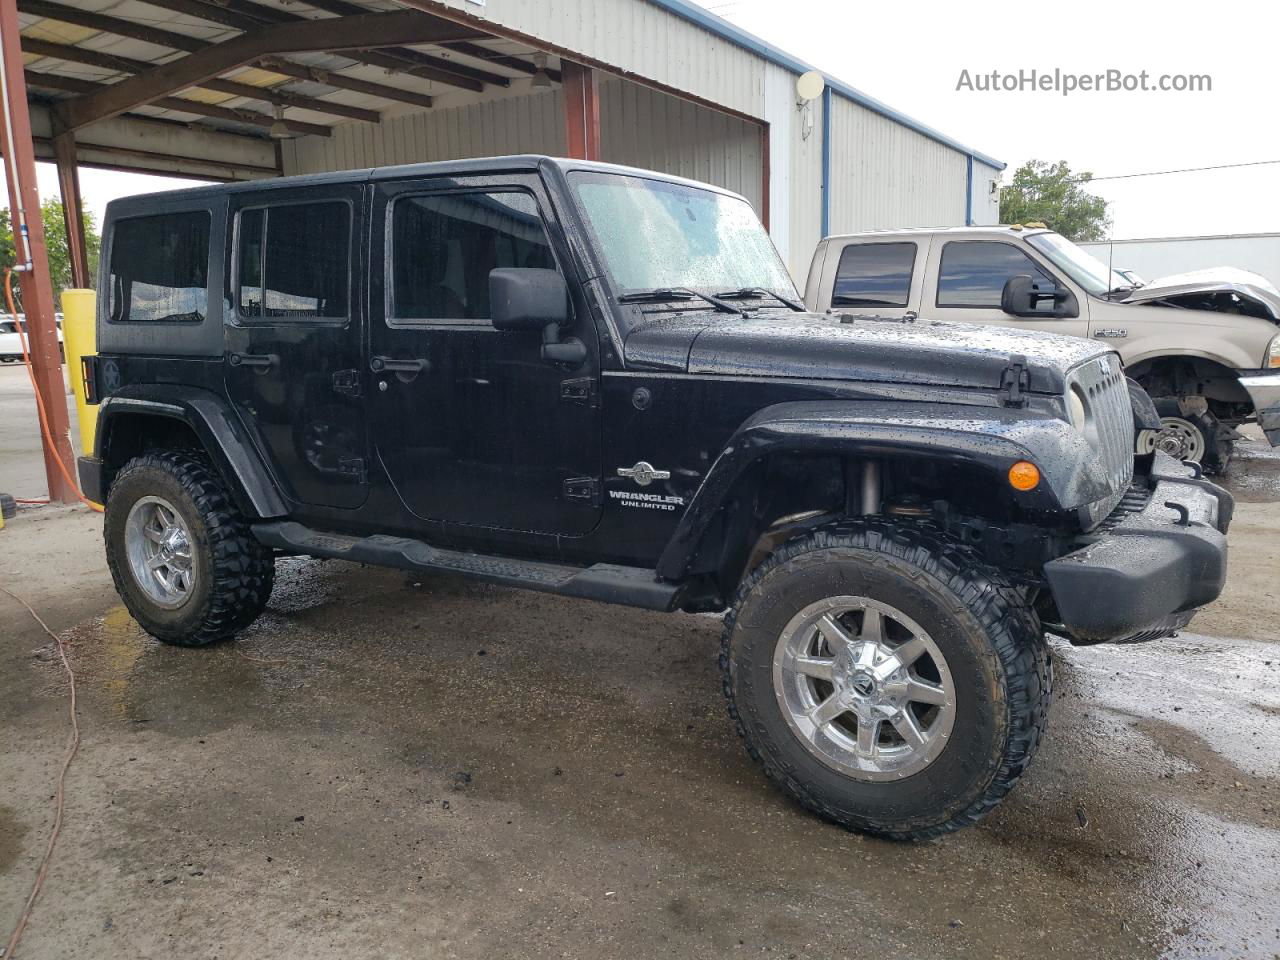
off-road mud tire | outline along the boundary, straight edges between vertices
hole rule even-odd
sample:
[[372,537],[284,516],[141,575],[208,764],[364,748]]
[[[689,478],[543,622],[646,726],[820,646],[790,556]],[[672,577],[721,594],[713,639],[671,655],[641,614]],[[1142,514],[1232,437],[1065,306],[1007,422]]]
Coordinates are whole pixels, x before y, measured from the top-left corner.
[[[202,457],[183,451],[151,452],[127,462],[112,481],[105,507],[104,534],[108,564],[118,592],[131,615],[148,633],[167,644],[196,648],[229,638],[252,623],[265,607],[274,583],[274,562],[271,550],[258,542],[231,498],[220,476]],[[130,509],[137,500],[148,495],[162,496],[179,512],[191,532],[194,581],[189,598],[178,609],[167,609],[154,603],[139,586],[130,567],[124,544],[124,527]]]
[[[1041,626],[1024,595],[973,551],[950,539],[930,524],[870,519],[829,526],[783,545],[745,578],[725,623],[720,661],[729,712],[752,757],[762,765],[766,774],[807,809],[848,829],[900,840],[926,840],[977,822],[1000,802],[1027,768],[1045,732],[1052,679],[1051,658]],[[956,721],[948,743],[928,767],[899,781],[868,781],[846,776],[814,756],[789,729],[774,692],[772,659],[782,628],[806,604],[834,595],[864,596],[890,603],[919,622],[943,651],[956,685]]]

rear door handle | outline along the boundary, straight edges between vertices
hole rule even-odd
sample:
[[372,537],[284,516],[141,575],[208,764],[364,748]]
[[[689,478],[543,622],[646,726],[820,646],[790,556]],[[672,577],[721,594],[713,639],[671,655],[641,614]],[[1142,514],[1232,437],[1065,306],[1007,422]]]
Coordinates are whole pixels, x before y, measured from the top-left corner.
[[248,367],[253,368],[258,372],[266,372],[279,363],[279,357],[275,354],[248,354],[232,353],[229,358],[229,362],[232,367]]
[[370,367],[376,373],[393,372],[401,376],[401,379],[409,380],[428,369],[430,365],[426,359],[398,359],[375,355],[370,358]]

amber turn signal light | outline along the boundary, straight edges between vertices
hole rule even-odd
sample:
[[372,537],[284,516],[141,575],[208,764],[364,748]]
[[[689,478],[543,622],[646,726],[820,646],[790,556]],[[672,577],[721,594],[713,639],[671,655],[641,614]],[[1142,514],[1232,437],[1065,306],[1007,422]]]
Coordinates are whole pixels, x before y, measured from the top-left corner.
[[1040,481],[1040,472],[1034,464],[1026,461],[1018,461],[1009,468],[1008,475],[1009,484],[1015,489],[1021,491],[1028,491],[1034,489]]

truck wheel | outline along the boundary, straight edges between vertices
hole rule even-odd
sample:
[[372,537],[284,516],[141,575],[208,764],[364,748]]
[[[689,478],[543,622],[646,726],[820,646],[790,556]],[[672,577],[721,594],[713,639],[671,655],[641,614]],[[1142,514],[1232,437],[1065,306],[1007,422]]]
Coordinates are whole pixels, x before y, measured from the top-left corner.
[[846,828],[896,839],[928,839],[979,821],[1010,790],[1033,756],[1046,725],[1050,677],[1049,653],[1039,623],[1021,595],[975,553],[946,538],[930,526],[871,519],[820,530],[782,547],[746,578],[724,628],[721,663],[729,711],[750,753],[771,777],[806,808]]
[[1224,474],[1233,454],[1234,442],[1226,436],[1227,432],[1212,413],[1183,413],[1177,397],[1166,397],[1153,401],[1161,420],[1162,429],[1155,441],[1155,446],[1180,460],[1188,460],[1201,464],[1208,473]]
[[167,451],[138,456],[123,467],[112,482],[105,507],[104,534],[108,564],[118,592],[132,616],[149,634],[166,643],[190,647],[201,646],[229,637],[250,624],[263,610],[273,587],[274,565],[271,551],[256,540],[228,494],[218,474],[204,461],[184,452]]

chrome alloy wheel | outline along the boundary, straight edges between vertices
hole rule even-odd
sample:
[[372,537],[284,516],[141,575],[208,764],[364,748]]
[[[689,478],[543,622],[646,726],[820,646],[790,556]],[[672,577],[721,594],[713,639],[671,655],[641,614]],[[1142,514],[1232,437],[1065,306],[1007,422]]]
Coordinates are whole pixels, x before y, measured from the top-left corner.
[[1206,452],[1205,443],[1202,433],[1193,423],[1180,417],[1167,416],[1161,419],[1161,429],[1155,441],[1155,447],[1180,460],[1188,460],[1198,463],[1202,462]]
[[131,571],[136,581],[151,601],[164,608],[175,609],[188,601],[193,585],[192,538],[185,522],[172,504],[160,497],[148,496],[138,500],[131,508],[125,524],[125,547]]
[[840,596],[812,603],[791,618],[778,639],[773,660],[773,680],[777,702],[790,729],[807,749],[828,766],[854,779],[879,781],[901,779],[921,771],[937,758],[949,739],[955,720],[955,686],[940,648],[918,624],[893,606],[866,597]]

